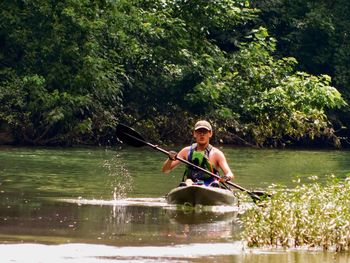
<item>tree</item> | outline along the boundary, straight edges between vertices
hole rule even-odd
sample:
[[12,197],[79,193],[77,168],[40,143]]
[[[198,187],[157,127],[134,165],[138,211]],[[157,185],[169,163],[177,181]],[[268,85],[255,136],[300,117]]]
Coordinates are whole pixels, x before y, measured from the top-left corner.
[[120,77],[124,72],[114,65],[121,55],[116,53],[119,43],[112,42],[117,39],[107,31],[115,21],[110,19],[113,6],[107,2],[83,1],[68,0],[59,2],[25,1],[17,1],[3,1],[1,5],[0,38],[1,75],[0,92],[1,103],[0,108],[0,122],[8,127],[16,136],[18,143],[44,144],[62,142],[71,142],[84,134],[97,136],[115,123],[120,103],[120,90],[121,82]]
[[[313,74],[329,74],[332,78],[332,85],[336,86],[349,104],[350,98],[350,75],[349,71],[350,45],[349,33],[350,23],[350,2],[345,0],[329,1],[324,0],[320,1],[310,0],[304,1],[274,0],[272,1],[251,1],[253,5],[261,10],[260,18],[274,37],[278,40],[277,53],[280,56],[294,56],[299,62],[298,69],[309,72]],[[333,118],[338,124],[338,128],[345,126],[350,127],[350,112],[348,107],[344,107],[341,111],[332,112]],[[349,127],[346,132],[342,131],[343,136],[349,136],[350,132]]]
[[[335,139],[332,127],[325,113],[326,109],[341,107],[345,105],[340,93],[330,85],[330,76],[315,76],[302,72],[295,71],[296,59],[290,58],[274,59],[272,55],[275,50],[275,40],[270,38],[266,29],[261,28],[254,33],[252,42],[244,44],[239,52],[232,54],[226,66],[222,71],[220,76],[210,77],[196,87],[196,92],[188,97],[191,101],[202,104],[210,102],[212,114],[228,123],[235,128],[235,132],[251,140],[260,146],[269,145],[284,145],[289,140],[295,141],[304,138],[313,139],[317,136],[323,136]],[[333,142],[339,146],[339,140]]]
[[327,76],[316,76],[296,71],[296,60],[288,57],[274,58],[276,41],[269,37],[267,30],[258,27],[257,10],[251,8],[246,0],[166,0],[121,0],[117,1],[67,0],[58,2],[22,1],[18,0],[1,2],[0,31],[0,101],[0,129],[10,132],[19,143],[43,144],[84,143],[89,142],[100,143],[112,138],[116,122],[124,122],[149,132],[153,139],[183,142],[183,132],[190,129],[195,118],[205,117],[230,131],[258,145],[266,145],[281,141],[288,137],[296,140],[306,133],[311,138],[325,133],[326,128],[331,127],[324,110],[345,105],[340,95],[331,85]]

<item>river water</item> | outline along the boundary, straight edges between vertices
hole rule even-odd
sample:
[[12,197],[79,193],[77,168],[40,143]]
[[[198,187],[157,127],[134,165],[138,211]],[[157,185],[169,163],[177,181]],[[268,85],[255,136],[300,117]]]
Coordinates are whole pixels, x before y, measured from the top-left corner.
[[[238,207],[201,207],[193,209],[168,205],[163,196],[181,181],[183,167],[177,168],[173,173],[165,175],[159,171],[166,156],[149,148],[116,148],[112,149],[94,148],[25,148],[0,147],[0,262],[140,262],[305,262],[350,262],[350,255],[346,253],[339,254],[300,250],[248,249],[241,240],[240,235],[242,230],[239,221],[240,215],[251,202],[244,202]],[[292,188],[296,179],[307,180],[308,177],[316,175],[322,180],[328,175],[333,174],[342,178],[350,175],[350,151],[276,150],[257,150],[246,148],[223,147],[230,166],[237,176],[234,182],[248,189],[264,189],[272,184],[281,184]]]

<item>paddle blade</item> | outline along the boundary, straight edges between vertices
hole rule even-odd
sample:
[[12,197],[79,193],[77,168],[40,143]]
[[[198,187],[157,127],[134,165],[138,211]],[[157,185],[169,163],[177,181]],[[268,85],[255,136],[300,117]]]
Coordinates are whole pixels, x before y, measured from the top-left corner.
[[135,147],[141,147],[145,145],[146,145],[146,143],[141,135],[136,131],[130,127],[127,126],[123,124],[118,124],[116,128],[116,134],[118,139],[122,142]]

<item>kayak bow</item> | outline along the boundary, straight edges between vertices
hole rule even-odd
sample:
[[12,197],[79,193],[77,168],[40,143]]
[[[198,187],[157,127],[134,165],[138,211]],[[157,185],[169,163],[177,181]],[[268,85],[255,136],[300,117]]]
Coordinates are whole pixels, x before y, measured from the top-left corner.
[[189,186],[180,186],[173,189],[167,194],[166,199],[169,204],[177,204],[181,205],[186,204],[193,206],[198,205],[206,205],[210,206],[223,205],[232,205],[237,203],[237,198],[233,192],[229,190],[217,187],[213,187],[200,185],[193,185]]

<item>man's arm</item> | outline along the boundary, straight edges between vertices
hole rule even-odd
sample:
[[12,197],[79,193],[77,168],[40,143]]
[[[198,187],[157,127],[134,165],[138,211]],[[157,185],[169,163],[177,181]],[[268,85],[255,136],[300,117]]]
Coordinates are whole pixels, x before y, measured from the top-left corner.
[[181,163],[180,162],[180,161],[176,159],[177,156],[183,159],[188,159],[186,158],[188,150],[187,148],[189,147],[185,147],[178,153],[171,151],[169,152],[169,156],[167,160],[163,163],[162,170],[162,172],[167,173],[168,173]]
[[226,159],[225,155],[219,150],[217,150],[218,158],[218,164],[221,169],[222,170],[224,174],[223,177],[226,181],[231,180],[234,178],[234,175],[229,166]]

